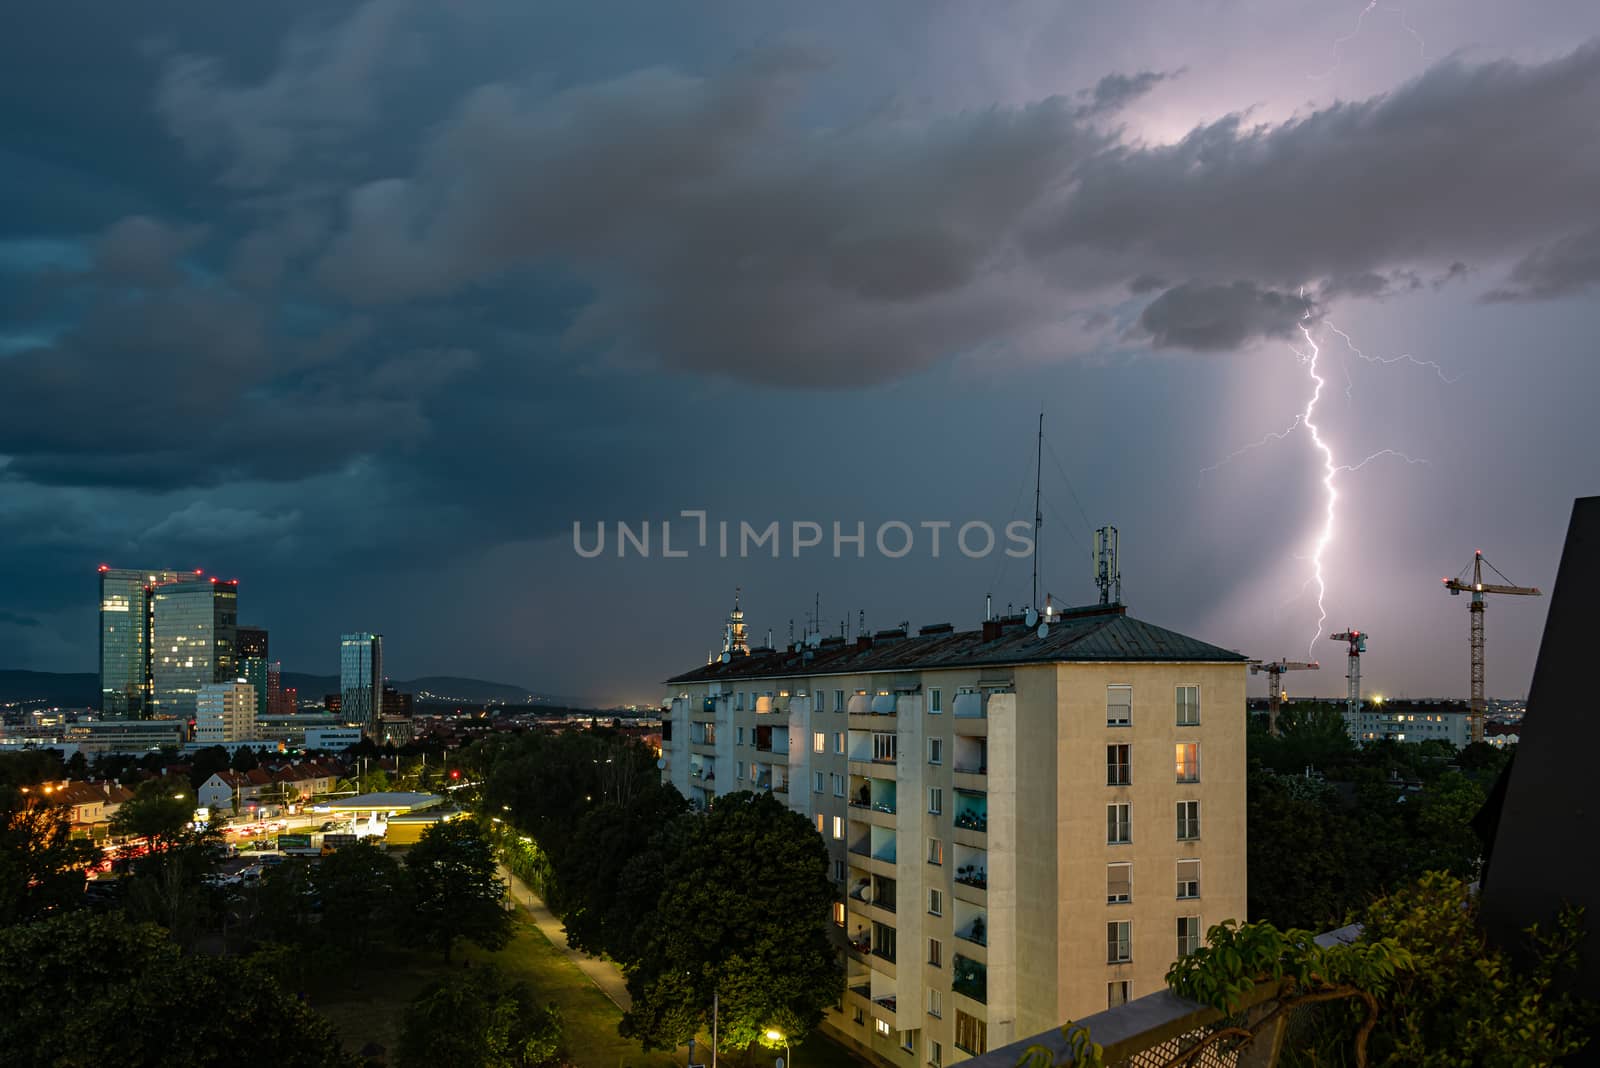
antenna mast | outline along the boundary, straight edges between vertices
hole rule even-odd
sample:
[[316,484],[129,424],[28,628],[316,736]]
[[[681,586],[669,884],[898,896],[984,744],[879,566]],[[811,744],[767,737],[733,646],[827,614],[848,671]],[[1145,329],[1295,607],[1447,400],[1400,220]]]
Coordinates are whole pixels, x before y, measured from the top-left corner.
[[1034,530],[1032,558],[1032,588],[1030,607],[1038,609],[1039,534],[1042,523],[1041,498],[1042,468],[1042,441],[1044,413],[1040,411],[1036,455],[1036,484]]

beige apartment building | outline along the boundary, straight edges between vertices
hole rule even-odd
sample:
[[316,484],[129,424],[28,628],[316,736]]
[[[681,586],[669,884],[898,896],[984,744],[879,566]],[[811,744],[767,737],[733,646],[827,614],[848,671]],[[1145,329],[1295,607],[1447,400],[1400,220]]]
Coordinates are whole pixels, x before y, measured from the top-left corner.
[[961,633],[948,624],[857,638],[809,639],[781,649],[747,648],[742,612],[730,616],[721,657],[669,681],[671,702],[664,733],[665,778],[698,805],[737,790],[770,790],[811,821],[828,844],[847,994],[825,1025],[836,1037],[889,1066],[946,1065],[1160,989],[1170,962],[1199,945],[1207,926],[1246,914],[1245,657],[1129,617],[1119,604],[1052,613],[1047,619],[1002,618]]

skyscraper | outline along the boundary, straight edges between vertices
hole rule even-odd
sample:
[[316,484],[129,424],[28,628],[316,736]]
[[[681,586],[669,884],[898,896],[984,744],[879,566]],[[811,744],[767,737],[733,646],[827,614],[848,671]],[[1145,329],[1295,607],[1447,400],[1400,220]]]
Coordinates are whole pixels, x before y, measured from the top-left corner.
[[345,722],[360,725],[369,736],[378,737],[383,675],[382,654],[382,635],[361,632],[341,635],[340,686],[340,710]]
[[105,718],[136,718],[149,716],[152,695],[151,636],[155,587],[165,584],[199,582],[200,571],[186,572],[167,569],[121,569],[102,564],[98,570],[100,582],[100,626],[99,631],[101,711]]
[[253,687],[256,701],[255,713],[258,718],[267,714],[268,710],[269,682],[269,666],[267,661],[259,656],[241,654],[238,675]]
[[200,688],[211,683],[231,681],[237,677],[237,581],[224,581],[213,578],[208,582],[181,582],[154,587],[151,653],[154,713],[185,718],[193,717]]
[[265,661],[269,659],[268,653],[269,647],[268,632],[266,628],[239,626],[237,630],[237,655],[241,660],[251,657],[256,657]]

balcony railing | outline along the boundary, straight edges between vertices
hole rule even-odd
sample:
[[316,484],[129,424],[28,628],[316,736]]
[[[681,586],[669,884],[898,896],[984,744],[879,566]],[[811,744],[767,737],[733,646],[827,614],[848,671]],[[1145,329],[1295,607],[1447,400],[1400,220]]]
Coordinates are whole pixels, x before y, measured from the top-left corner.
[[986,814],[975,813],[971,811],[963,811],[957,815],[954,822],[957,828],[971,830],[986,833],[987,829],[987,821]]
[[985,764],[979,764],[971,765],[958,762],[953,766],[953,770],[958,773],[971,774],[986,775],[987,769]]
[[980,889],[986,890],[987,886],[986,875],[986,868],[970,865],[959,868],[954,877],[954,882]]
[[964,956],[958,953],[952,956],[952,991],[982,1003],[986,1003],[987,969],[983,963]]

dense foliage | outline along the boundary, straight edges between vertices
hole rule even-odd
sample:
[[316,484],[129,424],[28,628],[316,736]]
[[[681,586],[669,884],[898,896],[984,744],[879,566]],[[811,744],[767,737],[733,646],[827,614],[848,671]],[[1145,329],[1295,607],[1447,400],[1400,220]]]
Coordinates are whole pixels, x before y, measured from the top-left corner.
[[[1471,1064],[1494,1068],[1556,1063],[1582,1049],[1592,1011],[1563,992],[1563,981],[1575,971],[1581,932],[1580,915],[1568,909],[1552,931],[1529,930],[1538,953],[1532,966],[1516,970],[1503,952],[1488,945],[1478,923],[1476,898],[1464,881],[1444,873],[1432,873],[1372,903],[1360,917],[1364,931],[1354,943],[1319,946],[1309,931],[1229,922],[1210,929],[1207,946],[1173,964],[1167,979],[1175,992],[1232,1013],[1258,984],[1273,984],[1278,1007],[1252,1027],[1259,1031],[1276,1017],[1316,1006],[1292,1048],[1285,1050],[1285,1063],[1315,1065],[1368,1064],[1442,1066]],[[1218,1041],[1247,1036],[1247,1032],[1230,1028],[1216,1035]]]
[[398,1068],[532,1068],[558,1063],[562,1053],[562,1020],[556,1005],[538,1006],[531,988],[526,983],[509,981],[496,968],[480,967],[454,973],[424,989],[411,1004],[406,1016],[397,1059]]
[[237,1065],[242,1055],[282,1068],[334,1068],[352,1064],[327,1023],[247,962],[182,953],[155,925],[133,923],[117,914],[98,915],[80,910],[0,931],[0,1005],[0,1064],[50,1064],[64,1068],[97,1065],[182,1065],[194,1068]]
[[27,921],[82,903],[86,868],[97,856],[91,843],[71,838],[70,810],[16,786],[0,783],[0,927]]
[[446,962],[450,960],[455,943],[463,938],[491,950],[502,948],[512,935],[512,919],[502,902],[505,886],[499,878],[494,845],[488,833],[476,820],[458,819],[441,822],[429,828],[406,856],[405,865],[414,893],[411,920],[414,930],[423,941],[442,950]]

